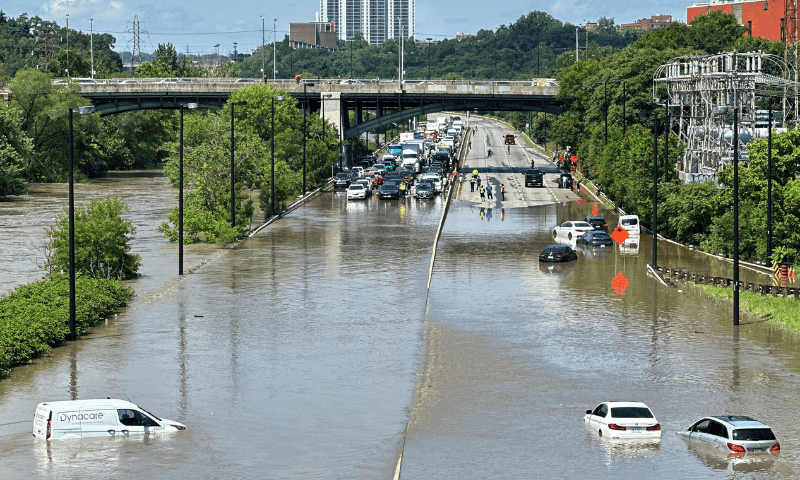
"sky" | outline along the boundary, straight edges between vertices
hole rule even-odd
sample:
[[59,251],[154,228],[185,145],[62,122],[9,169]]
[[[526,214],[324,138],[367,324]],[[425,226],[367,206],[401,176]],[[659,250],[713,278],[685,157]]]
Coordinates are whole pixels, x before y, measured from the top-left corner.
[[[249,53],[260,45],[262,40],[262,15],[264,19],[266,44],[272,41],[273,20],[277,19],[275,30],[280,40],[288,33],[289,23],[314,21],[320,0],[300,0],[261,2],[250,0],[238,0],[233,6],[224,1],[192,0],[15,0],[0,7],[9,17],[17,17],[23,13],[56,22],[63,27],[69,14],[69,28],[89,32],[91,23],[94,31],[111,33],[117,38],[116,51],[130,51],[132,47],[132,18],[138,14],[141,34],[141,51],[150,53],[161,43],[172,43],[179,52],[196,54],[215,53],[215,45],[220,43],[220,53],[224,54],[233,51],[233,42],[238,42],[238,52]],[[475,33],[481,29],[494,30],[503,25],[509,25],[533,10],[543,11],[562,22],[577,25],[604,17],[613,18],[616,24],[628,23],[657,14],[667,14],[682,22],[686,21],[686,8],[691,5],[692,0],[641,0],[633,2],[623,2],[604,0],[559,0],[555,2],[539,0],[504,0],[496,7],[484,0],[431,1],[416,0],[416,36],[418,40],[452,38],[458,33]]]

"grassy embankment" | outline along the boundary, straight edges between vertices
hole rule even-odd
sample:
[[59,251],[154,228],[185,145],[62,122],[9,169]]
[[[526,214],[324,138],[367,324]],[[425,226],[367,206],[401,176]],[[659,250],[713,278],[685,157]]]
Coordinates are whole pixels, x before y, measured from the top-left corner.
[[[742,291],[740,295],[740,308],[755,315],[768,319],[772,323],[800,333],[800,301],[791,298],[779,297],[774,297],[770,295],[761,295],[757,293]],[[733,298],[733,289],[690,283],[710,295],[719,298]]]
[[[26,363],[33,359],[43,356],[53,347],[62,344],[69,336],[69,283],[67,275],[61,275],[52,280],[44,280],[20,286],[7,296],[0,298],[0,378],[7,378],[12,367]],[[76,279],[76,331],[80,335],[127,303],[134,295],[133,290],[114,280],[91,279],[80,277]]]

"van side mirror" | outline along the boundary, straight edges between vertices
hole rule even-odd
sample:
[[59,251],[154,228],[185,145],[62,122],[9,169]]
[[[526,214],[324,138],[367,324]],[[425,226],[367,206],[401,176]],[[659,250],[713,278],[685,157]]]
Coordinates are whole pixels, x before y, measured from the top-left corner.
[[592,410],[586,410],[586,414],[592,414]]

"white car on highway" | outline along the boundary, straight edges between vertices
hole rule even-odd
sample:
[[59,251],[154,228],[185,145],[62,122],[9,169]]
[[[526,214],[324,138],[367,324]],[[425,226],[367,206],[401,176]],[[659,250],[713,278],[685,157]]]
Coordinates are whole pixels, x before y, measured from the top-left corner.
[[597,431],[601,437],[626,439],[649,438],[660,438],[662,433],[660,425],[647,405],[641,402],[603,402],[593,410],[587,410],[583,420],[592,430]]
[[580,236],[585,232],[589,232],[594,230],[593,226],[587,222],[583,221],[567,221],[555,227],[553,231],[553,237],[554,239],[560,236],[565,236],[570,240],[571,240]]
[[347,190],[347,200],[358,199],[367,199],[367,191],[366,186],[362,183],[352,183]]

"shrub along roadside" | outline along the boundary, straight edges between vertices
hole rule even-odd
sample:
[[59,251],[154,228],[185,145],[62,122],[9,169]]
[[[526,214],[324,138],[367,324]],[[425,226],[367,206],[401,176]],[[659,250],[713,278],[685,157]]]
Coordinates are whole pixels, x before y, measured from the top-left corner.
[[[0,378],[6,378],[13,366],[20,365],[46,354],[53,347],[62,344],[69,334],[69,281],[67,275],[59,275],[50,280],[44,280],[21,286],[8,295],[0,299]],[[134,296],[134,291],[117,280],[97,279],[78,277],[76,281],[76,329],[78,334],[83,334],[98,322],[124,305]]]
[[[774,297],[770,295],[763,295],[751,292],[743,291],[740,294],[740,307],[751,313],[767,318],[772,323],[789,329],[800,333],[800,301],[791,298],[779,297]],[[701,289],[708,294],[720,298],[733,298],[733,289],[704,285],[693,284]]]

